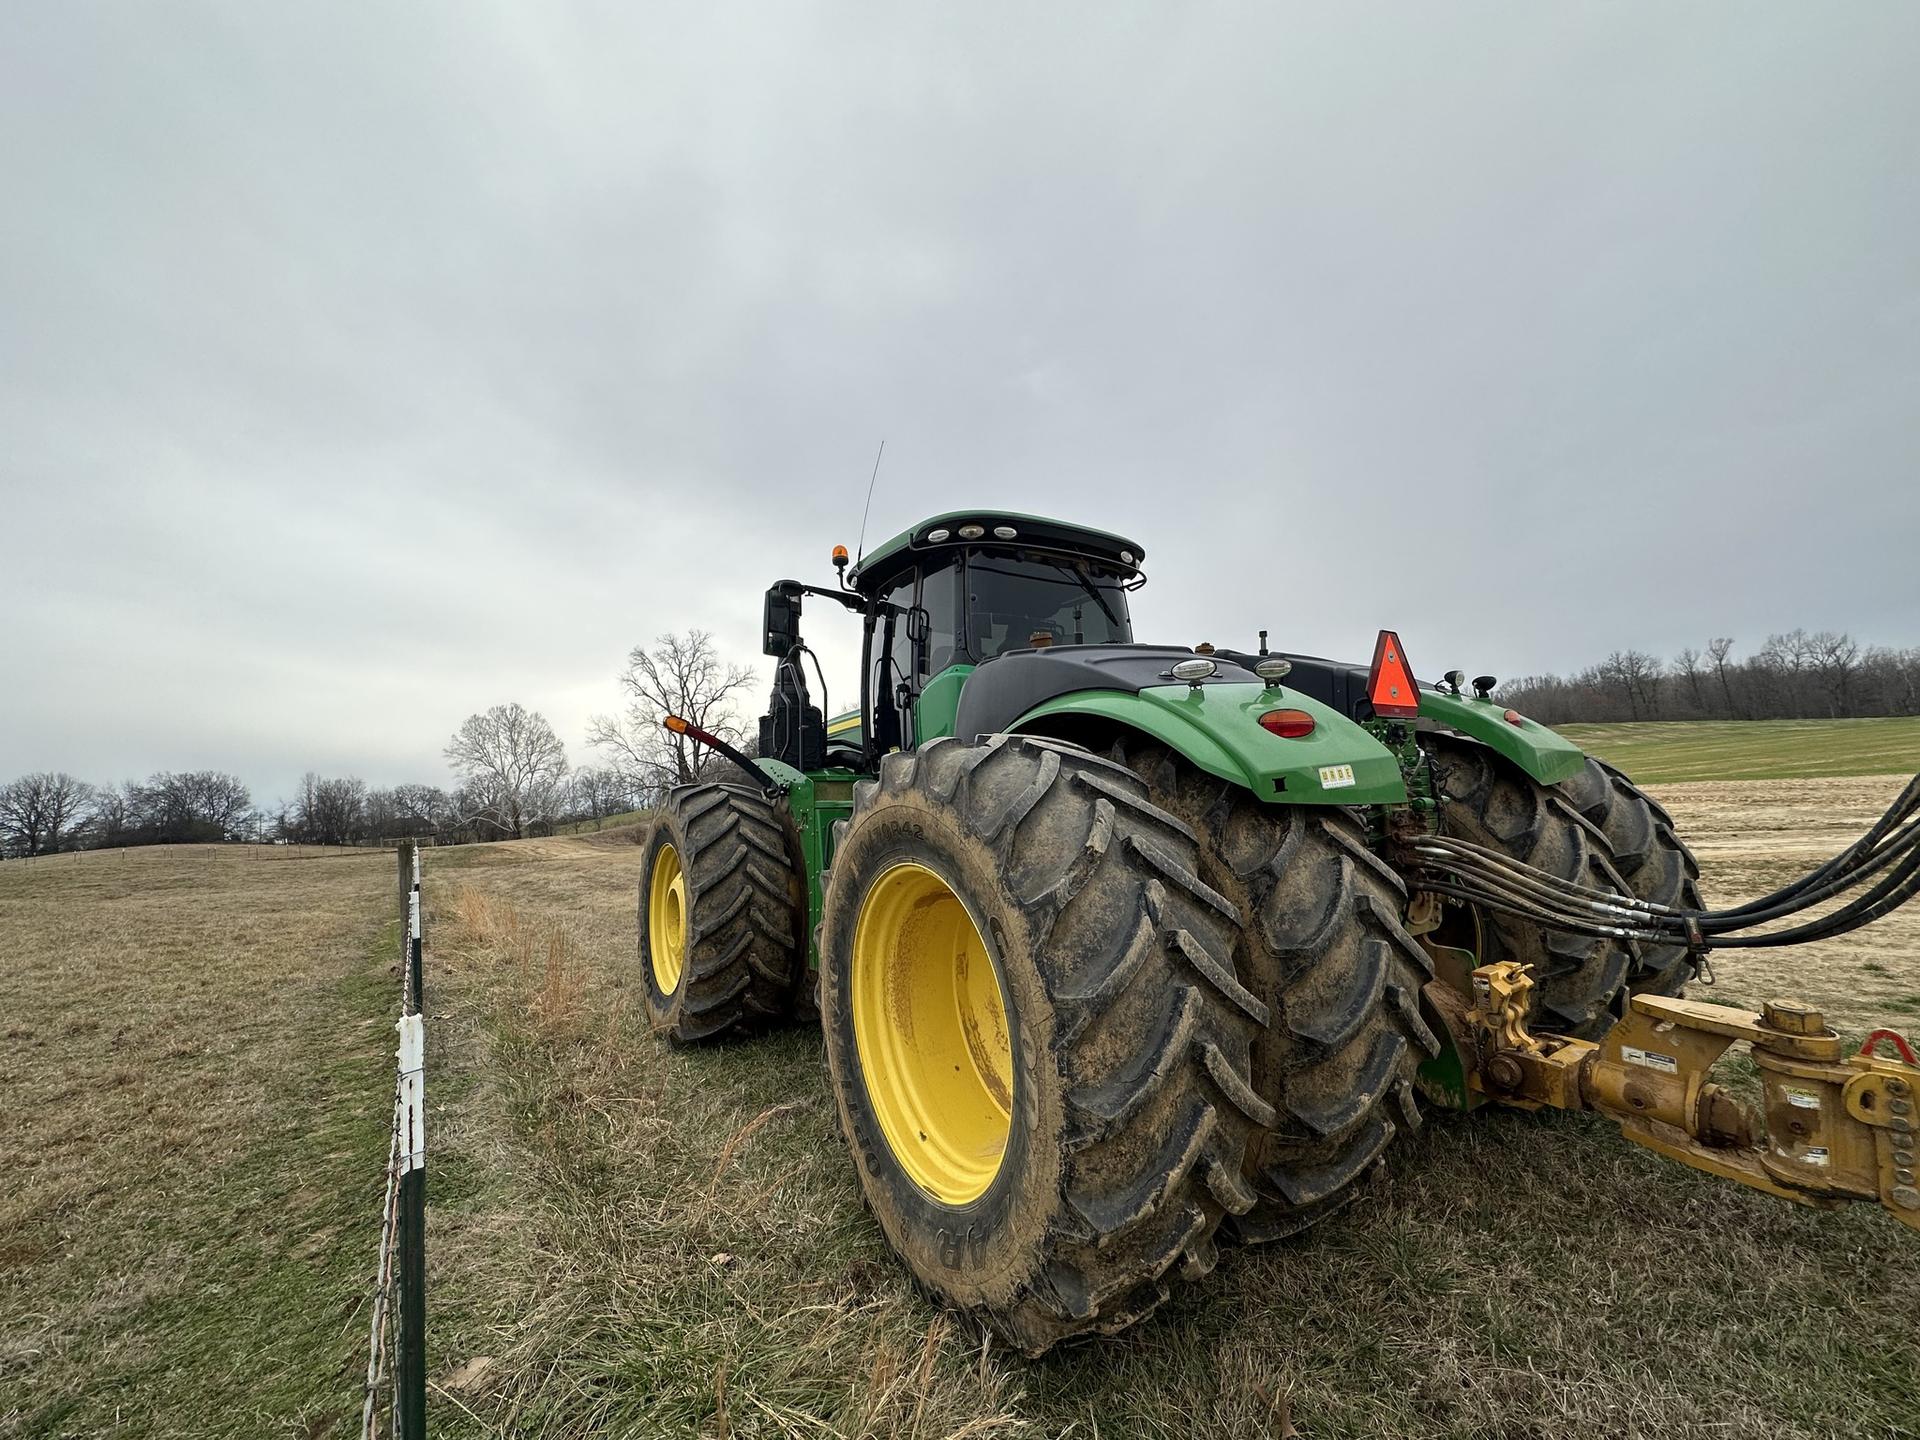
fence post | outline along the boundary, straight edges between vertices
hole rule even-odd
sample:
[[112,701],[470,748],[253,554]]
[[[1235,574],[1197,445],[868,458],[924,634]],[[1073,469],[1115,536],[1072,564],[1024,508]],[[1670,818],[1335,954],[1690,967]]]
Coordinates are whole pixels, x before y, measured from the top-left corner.
[[424,1032],[419,861],[416,846],[408,840],[399,847],[398,862],[402,903],[405,986],[399,1062],[404,1131],[398,1201],[400,1329],[396,1373],[396,1432],[400,1440],[425,1440],[426,1376],[425,1293],[426,1146],[424,1128]]
[[409,948],[408,962],[409,968],[408,980],[413,1007],[416,1013],[424,1014],[424,996],[422,970],[422,953],[423,935],[421,909],[419,848],[413,840],[405,841],[406,861],[410,875],[408,894]]

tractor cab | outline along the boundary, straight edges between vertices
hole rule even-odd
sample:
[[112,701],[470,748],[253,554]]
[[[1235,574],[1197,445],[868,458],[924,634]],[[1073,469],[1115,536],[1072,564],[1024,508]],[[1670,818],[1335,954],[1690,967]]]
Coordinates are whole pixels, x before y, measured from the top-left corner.
[[[880,755],[953,732],[961,691],[975,668],[1016,652],[1132,645],[1128,592],[1142,584],[1142,547],[1122,536],[1036,517],[1001,512],[965,511],[933,517],[882,544],[844,572],[837,591],[783,580],[768,591],[763,648],[779,660],[772,703],[762,723],[761,754],[805,771],[828,765],[869,772]],[[831,599],[864,617],[860,706],[823,722],[812,704],[801,662],[810,653],[798,633],[799,607],[804,594]]]

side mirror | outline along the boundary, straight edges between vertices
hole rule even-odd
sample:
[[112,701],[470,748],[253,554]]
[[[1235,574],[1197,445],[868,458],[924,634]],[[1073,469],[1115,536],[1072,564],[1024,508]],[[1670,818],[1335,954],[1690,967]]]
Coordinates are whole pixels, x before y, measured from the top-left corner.
[[780,583],[766,591],[763,615],[763,653],[776,658],[786,656],[800,640],[799,625],[801,610],[801,595],[789,591]]

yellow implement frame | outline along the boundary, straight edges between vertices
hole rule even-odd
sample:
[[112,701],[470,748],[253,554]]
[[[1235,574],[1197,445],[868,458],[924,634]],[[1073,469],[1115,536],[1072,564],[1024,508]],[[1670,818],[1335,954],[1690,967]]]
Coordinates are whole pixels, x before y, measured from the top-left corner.
[[[1920,1066],[1868,1052],[1848,1054],[1819,1011],[1790,1000],[1771,1000],[1758,1015],[1734,1007],[1650,995],[1634,996],[1630,1011],[1597,1042],[1531,1032],[1527,1025],[1531,979],[1523,965],[1503,961],[1473,970],[1471,1003],[1442,983],[1427,988],[1435,1010],[1450,1031],[1473,1090],[1510,1107],[1593,1110],[1615,1119],[1628,1139],[1683,1163],[1802,1204],[1828,1209],[1853,1200],[1878,1202],[1903,1224],[1920,1231],[1920,1186],[1916,1182],[1916,1135],[1920,1133]],[[1706,1077],[1731,1045],[1747,1043],[1763,1089],[1757,1110]],[[1868,1047],[1884,1038],[1911,1055],[1899,1037],[1877,1030]]]

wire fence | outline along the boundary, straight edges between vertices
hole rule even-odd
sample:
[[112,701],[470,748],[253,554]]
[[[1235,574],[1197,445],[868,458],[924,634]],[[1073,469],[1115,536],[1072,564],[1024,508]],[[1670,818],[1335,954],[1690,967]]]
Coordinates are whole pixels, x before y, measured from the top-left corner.
[[424,1122],[424,1031],[420,857],[417,846],[403,841],[398,854],[398,895],[401,917],[402,1012],[399,1021],[394,1109],[371,1318],[361,1434],[367,1440],[386,1434],[397,1440],[423,1440],[425,1433],[425,1252],[426,1144]]
[[[345,859],[362,860],[383,850],[392,851],[412,842],[387,840],[343,845],[259,843],[248,841],[206,842],[159,845],[98,847],[55,851],[32,856],[16,855],[0,856],[0,864],[40,866],[58,864],[175,860],[186,857],[227,857],[250,862],[323,859]],[[430,846],[436,842],[425,838],[417,843]]]

